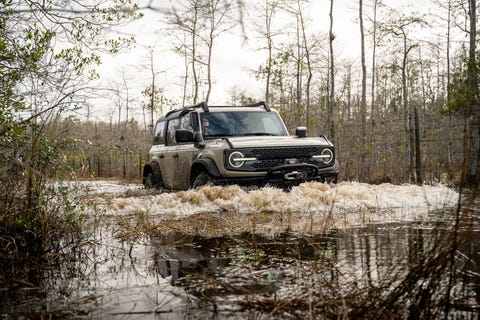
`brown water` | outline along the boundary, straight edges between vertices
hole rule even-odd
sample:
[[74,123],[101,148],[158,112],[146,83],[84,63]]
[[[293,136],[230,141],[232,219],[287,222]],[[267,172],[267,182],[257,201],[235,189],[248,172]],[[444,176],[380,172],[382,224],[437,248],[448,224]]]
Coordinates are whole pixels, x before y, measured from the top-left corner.
[[[112,228],[98,228],[83,248],[77,259],[54,270],[40,270],[39,266],[25,267],[25,273],[37,273],[33,284],[0,293],[2,304],[0,315],[2,319],[36,318],[53,316],[63,318],[142,319],[211,319],[269,318],[272,301],[291,301],[293,297],[303,299],[317,295],[327,286],[336,285],[336,291],[342,288],[378,286],[407,271],[446,233],[446,228],[423,223],[388,223],[332,231],[328,234],[303,236],[285,233],[274,236],[265,236],[246,233],[235,237],[226,236],[209,238],[178,233],[154,236],[131,243],[118,242],[112,235]],[[464,272],[470,272],[472,277],[463,284],[462,296],[468,296],[470,305],[479,305],[480,299],[479,271],[480,259],[480,232],[477,228],[471,235],[471,245],[458,251],[471,258],[471,264]],[[285,314],[278,317],[293,318],[307,312],[297,310],[298,314]]]
[[[34,319],[47,318],[84,319],[267,319],[272,318],[291,319],[323,316],[330,319],[337,310],[321,305],[333,297],[351,298],[352,292],[365,293],[368,288],[381,289],[388,284],[392,288],[428,254],[452,229],[454,215],[448,210],[422,212],[420,222],[418,212],[409,212],[406,206],[399,206],[400,214],[392,208],[368,209],[368,216],[391,216],[397,218],[395,222],[385,221],[341,228],[335,227],[311,229],[305,224],[321,219],[323,210],[299,212],[298,224],[277,220],[286,217],[286,211],[264,210],[256,228],[247,227],[241,232],[219,233],[187,226],[213,225],[234,224],[236,218],[249,214],[230,211],[225,209],[202,215],[147,214],[128,209],[132,203],[162,203],[158,197],[182,198],[186,207],[196,202],[195,197],[205,197],[205,190],[197,194],[174,194],[143,197],[121,194],[109,199],[103,194],[97,197],[105,200],[107,208],[116,207],[123,214],[112,214],[112,210],[100,210],[93,216],[80,246],[70,251],[61,264],[52,266],[38,261],[16,267],[16,285],[6,289],[0,289],[0,319]],[[457,250],[458,259],[464,261],[458,272],[459,278],[452,290],[456,306],[450,318],[478,319],[480,310],[480,232],[477,217],[462,232],[468,232],[468,241]],[[128,233],[141,222],[155,226],[147,232]],[[256,199],[261,191],[241,194],[245,198]],[[393,188],[396,192],[385,199],[397,197],[399,189]],[[233,200],[224,195],[223,204]],[[413,189],[408,186],[405,194],[412,194]],[[356,195],[356,199],[365,199],[366,195]],[[283,228],[271,228],[272,223]],[[333,190],[338,194],[346,190]],[[407,218],[400,221],[399,216]]]

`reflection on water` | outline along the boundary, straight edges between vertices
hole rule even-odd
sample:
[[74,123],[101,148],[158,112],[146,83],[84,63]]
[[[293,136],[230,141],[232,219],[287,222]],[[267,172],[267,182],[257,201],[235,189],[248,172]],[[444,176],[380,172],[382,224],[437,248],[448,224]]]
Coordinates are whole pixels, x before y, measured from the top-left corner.
[[336,246],[335,231],[328,235],[322,235],[298,237],[288,234],[281,234],[275,237],[269,237],[245,233],[234,238],[224,237],[209,238],[179,234],[171,234],[154,237],[152,241],[155,249],[155,259],[159,273],[165,278],[170,276],[173,285],[177,284],[177,280],[189,275],[202,276],[213,276],[225,273],[226,268],[244,263],[268,265],[272,260],[277,260],[293,262],[299,260],[331,261],[336,255]]
[[[115,236],[116,229],[109,224],[97,229],[79,254],[73,256],[70,262],[44,272],[37,264],[23,270],[31,284],[0,291],[0,319],[8,319],[50,317],[48,310],[56,310],[54,317],[73,318],[133,319],[190,319],[215,318],[219,319],[268,318],[273,314],[281,318],[303,318],[307,315],[320,313],[327,318],[335,316],[322,303],[338,295],[350,299],[351,292],[364,292],[361,288],[377,288],[400,281],[407,271],[413,270],[448,233],[446,226],[427,223],[384,223],[355,228],[333,230],[329,234],[315,235],[301,235],[286,233],[270,236],[247,233],[238,236],[206,237],[176,233],[152,235],[150,239],[136,240],[132,243],[119,241]],[[458,267],[454,284],[451,289],[453,318],[478,319],[480,302],[480,231],[478,226],[464,231],[468,241],[457,249]],[[446,274],[438,274],[441,279]]]
[[[438,243],[447,236],[448,232],[445,226],[422,223],[388,223],[333,231],[328,235],[297,236],[290,234],[283,234],[273,237],[248,234],[232,238],[226,237],[208,238],[178,234],[157,237],[152,240],[154,247],[154,259],[158,273],[171,281],[172,285],[183,287],[187,292],[206,304],[203,311],[210,311],[204,315],[226,318],[240,315],[251,318],[259,315],[264,301],[276,301],[280,304],[294,296],[306,299],[302,292],[306,292],[310,295],[320,294],[325,288],[334,284],[339,288],[344,288],[347,295],[354,288],[380,288],[386,284],[399,283],[409,271],[415,270]],[[452,289],[454,318],[477,319],[480,313],[480,230],[474,228],[462,232],[468,232],[466,244],[457,249],[458,261],[463,261],[458,266],[456,284]],[[439,273],[438,278],[447,276]]]
[[395,223],[371,225],[366,227],[346,229],[338,232],[339,255],[338,259],[343,272],[359,280],[367,281],[369,283],[381,282],[388,278],[395,272],[399,272],[403,270],[411,264],[416,264],[419,258],[423,257],[437,243],[440,236],[446,233],[445,228],[435,228],[431,225],[423,223],[409,223],[405,224]]

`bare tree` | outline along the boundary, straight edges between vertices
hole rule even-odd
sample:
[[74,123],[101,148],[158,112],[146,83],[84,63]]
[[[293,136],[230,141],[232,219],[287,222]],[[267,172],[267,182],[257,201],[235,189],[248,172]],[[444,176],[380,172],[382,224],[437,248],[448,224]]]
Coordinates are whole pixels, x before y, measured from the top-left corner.
[[313,74],[313,69],[311,55],[311,45],[308,43],[306,31],[306,24],[300,0],[297,0],[298,11],[298,15],[300,26],[302,42],[306,62],[307,72],[307,81],[305,87],[305,103],[306,123],[308,127],[310,124],[310,119],[311,89]]
[[273,52],[273,37],[279,33],[272,31],[272,21],[278,6],[278,3],[275,1],[270,1],[266,0],[264,9],[265,27],[264,31],[260,31],[260,32],[267,42],[266,46],[267,54],[266,72],[265,89],[265,101],[269,102],[270,98],[270,86],[272,74]]
[[404,116],[404,125],[406,138],[407,152],[408,174],[411,181],[422,183],[416,173],[415,166],[420,168],[421,164],[416,162],[415,151],[415,128],[414,117],[416,105],[409,103],[408,88],[408,80],[407,76],[409,64],[409,56],[413,49],[419,46],[419,41],[414,39],[411,33],[413,28],[423,27],[428,25],[424,19],[415,15],[407,16],[395,10],[390,11],[391,20],[383,23],[381,27],[383,31],[389,34],[395,38],[400,38],[401,42],[401,64],[397,66],[401,71],[402,85],[402,101]]
[[[183,4],[183,10],[174,9],[166,15],[169,17],[169,23],[176,30],[180,29],[184,34],[184,36],[176,39],[181,44],[177,46],[177,52],[184,55],[186,70],[190,69],[190,72],[186,71],[184,86],[185,93],[190,73],[193,84],[192,95],[193,103],[197,103],[200,98],[200,92],[203,82],[201,78],[202,71],[206,72],[207,80],[206,94],[202,99],[208,102],[213,86],[212,73],[213,63],[212,59],[215,40],[222,34],[230,30],[236,26],[236,22],[231,15],[234,9],[234,0],[225,1],[217,0],[189,0]],[[186,93],[183,99],[185,101]],[[173,32],[176,36],[177,32]]]
[[[366,164],[363,168],[367,170],[369,166],[366,163],[366,123],[367,103],[366,99],[367,79],[367,73],[365,53],[365,40],[363,18],[363,0],[359,0],[359,21],[360,31],[361,53],[361,67],[362,71],[361,98],[360,106],[361,120],[361,139],[362,153],[361,155],[362,163]],[[362,171],[361,175],[361,179],[365,179],[365,175]]]
[[478,186],[480,177],[480,168],[479,170],[480,162],[480,93],[478,75],[479,71],[476,56],[477,52],[476,47],[476,40],[477,42],[476,31],[477,11],[476,0],[469,0],[468,3],[469,34],[469,50],[467,72],[467,85],[469,93],[471,97],[468,115],[469,115],[469,130],[470,136],[467,142],[467,150],[468,150],[466,158],[468,159],[467,172],[467,184],[473,186]]
[[329,135],[331,139],[335,139],[334,111],[335,89],[335,68],[334,57],[333,42],[335,38],[333,31],[333,6],[334,0],[330,0],[330,6],[329,17],[330,21],[329,34],[329,57],[330,61],[329,76],[329,82],[330,86],[329,87],[328,102],[327,125]]
[[380,2],[380,0],[373,0],[373,6],[372,29],[372,56],[371,79],[371,111],[372,135],[374,130],[375,108],[375,101],[376,95],[375,91],[376,77],[376,52],[378,44],[377,33],[377,13]]
[[207,70],[207,92],[204,100],[208,102],[212,88],[212,59],[214,43],[216,38],[235,27],[236,23],[231,17],[230,15],[233,9],[233,1],[217,0],[209,0],[204,7],[203,12],[207,21],[208,29],[208,35],[201,37],[208,48],[207,53],[207,60],[206,64]]
[[255,12],[259,12],[261,20],[254,15],[249,23],[254,26],[254,32],[259,35],[262,42],[266,42],[260,46],[260,50],[267,50],[267,56],[265,65],[260,67],[255,73],[259,78],[265,79],[265,83],[264,100],[270,103],[272,102],[273,91],[272,86],[274,86],[274,74],[275,70],[274,65],[276,62],[274,43],[274,38],[282,34],[282,27],[274,27],[274,19],[279,11],[281,1],[277,0],[263,0],[258,8],[254,8]]
[[187,78],[189,67],[192,77],[192,98],[194,104],[198,102],[199,96],[200,81],[199,76],[200,71],[198,63],[199,59],[198,46],[198,39],[199,37],[198,30],[205,27],[201,25],[200,16],[200,12],[202,4],[202,0],[189,0],[185,2],[182,12],[180,12],[175,8],[171,11],[167,13],[168,22],[176,32],[172,32],[174,36],[177,36],[179,30],[183,32],[182,37],[175,39],[180,42],[180,46],[177,43],[176,52],[184,55],[185,61],[187,61],[185,65],[186,71],[184,86],[184,101],[186,94]]
[[[316,43],[315,39],[310,43],[311,40],[307,34],[308,23],[304,13],[305,9],[302,0],[296,0],[292,3],[285,3],[283,7],[294,18],[296,23],[295,34],[295,50],[296,54],[293,56],[295,60],[295,107],[298,121],[304,117],[308,127],[310,121],[310,94],[313,76],[312,57],[312,49]],[[306,76],[306,82],[304,85],[304,82]],[[306,70],[306,75],[303,74]]]

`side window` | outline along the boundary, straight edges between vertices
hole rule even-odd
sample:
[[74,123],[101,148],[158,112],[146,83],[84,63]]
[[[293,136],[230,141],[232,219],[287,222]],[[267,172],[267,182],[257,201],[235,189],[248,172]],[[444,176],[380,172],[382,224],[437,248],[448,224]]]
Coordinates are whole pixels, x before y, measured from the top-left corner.
[[179,119],[180,123],[178,129],[182,129],[187,130],[194,131],[194,129],[191,125],[190,117],[190,113]]
[[167,122],[163,121],[158,121],[160,122],[157,122],[155,127],[153,144],[155,145],[164,144],[165,142],[165,123]]
[[167,145],[171,145],[175,144],[175,131],[177,128],[179,124],[179,119],[177,118],[178,119],[173,119],[169,121],[168,122],[167,128],[166,143]]

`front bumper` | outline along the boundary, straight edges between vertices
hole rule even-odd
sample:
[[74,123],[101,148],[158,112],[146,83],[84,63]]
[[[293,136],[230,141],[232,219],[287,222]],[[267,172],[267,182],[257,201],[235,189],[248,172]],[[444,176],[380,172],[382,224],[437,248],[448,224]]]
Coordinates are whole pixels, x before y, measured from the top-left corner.
[[283,165],[272,168],[269,171],[258,176],[240,177],[213,177],[213,183],[222,185],[229,184],[250,185],[265,186],[263,185],[288,186],[294,186],[304,182],[311,181],[331,183],[338,183],[339,165],[336,160],[334,166],[319,169],[317,166],[310,164],[299,164]]

